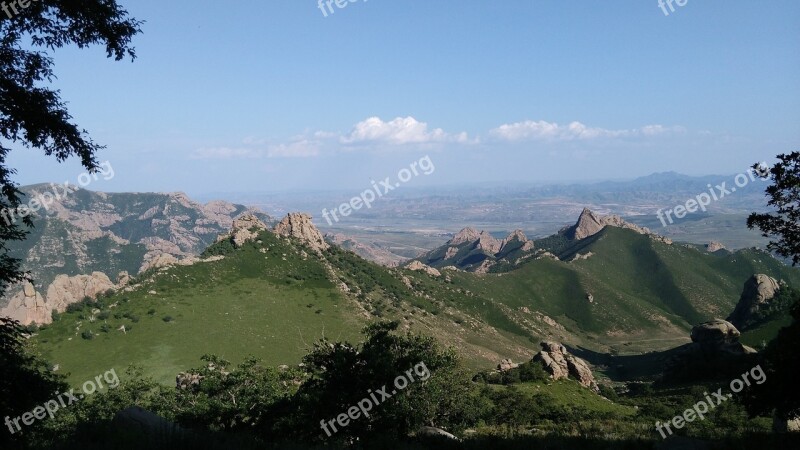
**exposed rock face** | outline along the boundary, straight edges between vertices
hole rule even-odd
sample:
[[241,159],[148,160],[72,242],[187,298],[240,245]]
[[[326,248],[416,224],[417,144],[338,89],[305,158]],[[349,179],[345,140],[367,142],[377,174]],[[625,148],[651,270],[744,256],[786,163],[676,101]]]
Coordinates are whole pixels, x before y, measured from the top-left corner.
[[745,283],[742,294],[738,303],[732,314],[726,319],[738,327],[743,329],[755,322],[757,314],[763,307],[767,306],[772,299],[776,296],[781,288],[781,284],[775,279],[763,274],[755,274]]
[[615,215],[603,216],[597,214],[585,207],[576,224],[562,231],[569,239],[580,240],[595,235],[607,226],[611,226],[625,229],[629,229],[638,233],[649,236],[655,239],[668,244],[673,244],[670,239],[657,235],[647,228],[638,226],[627,222],[620,217]]
[[706,245],[706,251],[709,253],[714,253],[720,250],[724,250],[726,248],[725,247],[722,243],[714,241],[712,241]]
[[534,249],[534,243],[528,239],[522,230],[517,229],[506,237],[501,243],[498,253],[502,254],[518,248],[524,251],[530,251]]
[[235,246],[239,248],[246,242],[257,238],[259,233],[268,229],[268,228],[258,217],[251,213],[247,213],[234,220],[232,226],[230,235]]
[[8,305],[0,310],[0,316],[7,317],[18,321],[24,325],[32,323],[49,323],[52,321],[50,312],[43,296],[35,290],[33,285],[28,282],[24,282],[22,289],[10,298]]
[[465,270],[481,273],[485,273],[500,260],[515,261],[521,261],[527,256],[533,256],[534,243],[527,238],[522,230],[516,230],[501,241],[493,237],[490,233],[467,227],[460,231],[442,247],[436,249],[421,256],[419,260],[429,265],[437,267],[453,266]]
[[[48,206],[37,211],[37,234],[30,236],[24,245],[24,269],[29,270],[36,281],[36,289],[42,291],[61,274],[72,276],[113,269],[114,273],[123,270],[136,274],[143,264],[165,252],[179,259],[198,254],[214,242],[218,235],[229,230],[235,217],[249,211],[267,221],[269,216],[244,206],[218,201],[202,204],[192,201],[184,193],[106,193],[89,191],[72,185],[68,187],[40,184],[21,188],[29,199],[38,199]],[[11,243],[12,248],[18,248],[24,244]],[[102,178],[96,187],[103,187]]]
[[595,380],[588,363],[580,358],[571,355],[563,345],[555,342],[544,342],[541,344],[542,350],[533,357],[533,362],[539,362],[554,380],[564,379],[572,376],[583,386],[598,392],[599,388]]
[[471,227],[468,227],[463,229],[452,238],[448,243],[451,246],[458,246],[465,243],[471,243],[476,241],[480,238],[481,232]]
[[100,272],[94,272],[90,275],[80,275],[72,277],[60,274],[48,287],[46,296],[42,296],[30,283],[25,282],[20,292],[12,296],[7,306],[0,310],[0,316],[5,316],[20,321],[24,326],[32,323],[47,324],[52,323],[52,311],[63,312],[69,304],[76,303],[87,297],[95,300],[98,294],[111,290],[116,290],[117,286],[104,274]]
[[405,268],[414,271],[421,271],[426,273],[432,276],[437,277],[441,276],[441,272],[420,262],[415,260],[406,265]]
[[318,229],[313,225],[311,216],[303,213],[289,213],[275,228],[275,233],[280,236],[285,237],[293,237],[303,242],[316,252],[322,252],[330,247]]

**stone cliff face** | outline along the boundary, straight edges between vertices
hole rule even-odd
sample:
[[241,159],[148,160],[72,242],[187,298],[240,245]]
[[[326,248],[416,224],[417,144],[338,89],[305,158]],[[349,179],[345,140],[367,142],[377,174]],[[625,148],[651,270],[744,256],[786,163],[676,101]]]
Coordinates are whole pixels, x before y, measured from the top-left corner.
[[27,282],[23,283],[22,289],[12,296],[7,306],[0,310],[0,316],[5,316],[20,321],[24,326],[32,323],[45,324],[52,323],[52,312],[62,312],[71,304],[79,302],[85,298],[96,299],[99,294],[112,290],[117,290],[117,285],[101,272],[95,272],[90,275],[80,275],[72,277],[60,274],[47,289],[45,298],[35,290],[34,286]]

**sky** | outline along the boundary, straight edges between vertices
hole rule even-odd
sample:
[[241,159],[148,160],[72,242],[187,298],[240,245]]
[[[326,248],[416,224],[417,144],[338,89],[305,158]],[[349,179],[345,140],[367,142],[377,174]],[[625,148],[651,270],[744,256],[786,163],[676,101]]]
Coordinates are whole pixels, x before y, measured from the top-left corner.
[[[118,0],[133,17],[146,21],[134,42],[138,57],[134,62],[106,59],[103,48],[65,48],[54,52],[57,87],[76,121],[98,143],[108,146],[97,157],[113,169],[84,187],[101,191],[182,191],[194,195],[231,192],[269,192],[364,189],[427,157],[436,171],[407,181],[421,187],[479,182],[543,183],[634,178],[668,170],[693,175],[740,173],[756,161],[770,161],[778,154],[798,149],[800,137],[800,1],[689,0],[684,6],[660,7],[658,0],[579,1],[575,0],[432,1],[360,0],[329,8],[315,0],[262,0],[208,1]],[[17,147],[8,159],[20,184],[77,181],[83,171],[77,160],[60,164],[32,150]]]

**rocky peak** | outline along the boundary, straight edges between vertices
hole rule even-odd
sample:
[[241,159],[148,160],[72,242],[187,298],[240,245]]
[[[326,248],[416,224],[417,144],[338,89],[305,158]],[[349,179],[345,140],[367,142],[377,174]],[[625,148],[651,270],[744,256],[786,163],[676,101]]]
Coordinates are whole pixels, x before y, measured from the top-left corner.
[[504,251],[509,249],[509,247],[516,245],[521,244],[521,250],[525,251],[529,251],[533,249],[534,245],[533,241],[529,240],[522,230],[518,229],[508,235],[501,243],[499,253],[504,253]]
[[493,255],[499,252],[501,247],[501,242],[495,238],[489,233],[485,231],[481,231],[478,238],[478,242],[476,248],[479,249],[484,250],[488,253]]
[[476,241],[480,238],[481,232],[472,227],[468,227],[463,229],[458,233],[450,240],[448,244],[452,246],[457,246],[462,244]]
[[706,251],[709,253],[714,253],[720,250],[724,250],[725,246],[721,243],[716,241],[712,241],[707,244],[706,245]]
[[329,248],[329,244],[325,241],[323,236],[313,223],[310,215],[302,213],[290,213],[276,226],[274,230],[277,235],[284,237],[291,237],[299,239],[310,247],[314,251],[320,252]]
[[570,239],[580,240],[595,235],[607,226],[611,226],[619,228],[628,229],[640,234],[647,235],[668,244],[673,244],[670,239],[657,235],[647,228],[643,227],[627,222],[619,216],[615,215],[602,216],[594,212],[587,208],[584,208],[576,224],[571,227],[566,228],[565,233]]

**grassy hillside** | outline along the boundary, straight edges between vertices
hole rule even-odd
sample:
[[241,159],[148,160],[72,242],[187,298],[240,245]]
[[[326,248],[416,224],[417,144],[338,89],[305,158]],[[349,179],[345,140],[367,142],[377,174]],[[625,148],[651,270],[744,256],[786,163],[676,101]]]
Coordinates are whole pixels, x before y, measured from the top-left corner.
[[222,254],[223,260],[145,273],[135,290],[101,298],[97,304],[75,307],[38,333],[36,341],[44,355],[71,375],[70,380],[77,383],[113,367],[121,370],[133,363],[166,384],[172,381],[176,373],[196,365],[203,354],[213,353],[237,363],[250,354],[272,365],[296,364],[318,337],[352,340],[367,322],[384,319],[398,320],[403,328],[436,337],[443,345],[455,347],[470,367],[485,369],[506,358],[524,362],[535,353],[541,340],[555,340],[600,352],[632,354],[675,347],[688,341],[690,326],[715,317],[726,317],[733,309],[746,279],[754,273],[764,273],[797,284],[797,273],[762,253],[748,251],[719,256],[680,245],[667,245],[627,230],[609,228],[565,252],[593,253],[588,259],[568,262],[545,258],[530,261],[513,271],[500,274],[477,274],[445,269],[441,278],[405,269],[387,269],[334,246],[321,257],[294,240],[281,239],[268,232],[237,250],[225,241],[210,247],[205,255]]

